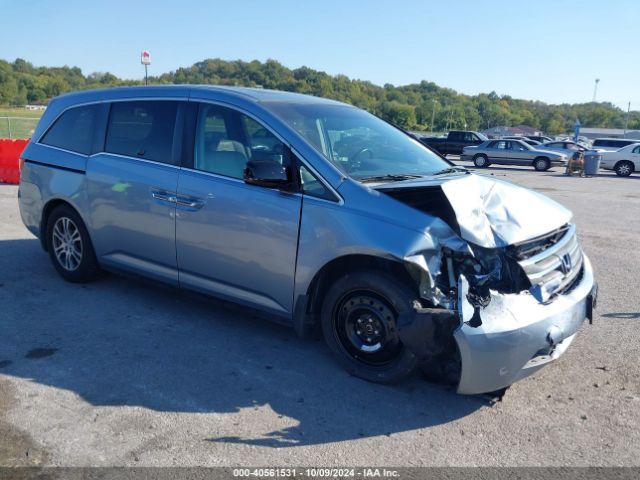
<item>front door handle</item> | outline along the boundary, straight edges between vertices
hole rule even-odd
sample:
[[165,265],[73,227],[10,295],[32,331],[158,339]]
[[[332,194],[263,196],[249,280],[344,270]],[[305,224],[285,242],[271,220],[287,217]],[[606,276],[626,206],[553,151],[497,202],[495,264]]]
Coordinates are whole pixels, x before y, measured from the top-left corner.
[[176,203],[176,196],[168,192],[159,190],[152,190],[151,193],[152,197],[157,200],[169,203]]

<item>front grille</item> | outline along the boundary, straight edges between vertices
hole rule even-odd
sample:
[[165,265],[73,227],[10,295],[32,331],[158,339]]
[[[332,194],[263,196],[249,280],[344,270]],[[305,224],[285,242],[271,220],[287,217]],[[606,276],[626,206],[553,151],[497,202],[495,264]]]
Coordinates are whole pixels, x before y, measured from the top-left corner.
[[549,297],[562,293],[566,293],[576,282],[582,270],[583,264],[583,254],[578,242],[574,225],[567,225],[562,231],[562,235],[557,239],[557,232],[543,238],[551,238],[553,243],[542,250],[534,249],[534,254],[517,260],[529,279],[532,286],[540,286]]
[[551,247],[560,241],[571,227],[567,224],[554,231],[544,235],[509,247],[511,256],[518,260],[524,260],[533,256]]

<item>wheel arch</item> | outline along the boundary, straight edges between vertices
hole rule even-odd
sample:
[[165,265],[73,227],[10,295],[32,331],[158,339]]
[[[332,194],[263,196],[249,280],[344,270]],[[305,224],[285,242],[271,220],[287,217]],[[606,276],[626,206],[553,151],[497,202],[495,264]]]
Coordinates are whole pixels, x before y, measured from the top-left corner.
[[52,198],[47,201],[43,207],[40,224],[40,241],[43,249],[47,252],[46,229],[48,220],[52,212],[58,207],[62,205],[67,206],[75,211],[83,222],[91,241],[91,235],[87,227],[87,223],[77,207],[67,200],[63,198]]
[[546,161],[549,162],[550,162],[550,157],[549,157],[545,155],[538,155],[533,159],[533,163],[537,162],[536,161],[541,159]]
[[309,284],[306,293],[295,299],[293,322],[296,332],[302,337],[310,336],[318,331],[320,311],[325,296],[333,280],[353,271],[360,269],[374,270],[389,274],[408,287],[414,289],[418,295],[418,284],[411,276],[406,267],[406,263],[401,260],[369,254],[348,254],[333,259],[325,264],[318,270]]

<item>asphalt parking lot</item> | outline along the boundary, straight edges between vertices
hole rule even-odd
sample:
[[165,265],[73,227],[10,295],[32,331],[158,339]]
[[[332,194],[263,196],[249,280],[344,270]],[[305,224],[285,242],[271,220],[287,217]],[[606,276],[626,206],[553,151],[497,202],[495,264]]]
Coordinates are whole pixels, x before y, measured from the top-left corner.
[[529,168],[492,167],[484,172],[503,177],[545,193],[573,210],[583,248],[593,261],[600,287],[599,307],[593,326],[585,325],[565,357],[511,388],[501,402],[493,403],[486,398],[458,396],[451,389],[425,382],[417,376],[398,386],[373,385],[349,376],[333,360],[321,341],[301,341],[290,329],[258,319],[243,310],[157,286],[109,275],[90,285],[66,284],[55,272],[37,240],[29,234],[20,221],[15,186],[0,185],[0,465],[104,466],[109,465],[166,466],[271,465],[275,466],[582,465],[640,465],[640,254],[640,174],[625,179],[606,172],[595,178],[568,178],[558,169],[540,174]]

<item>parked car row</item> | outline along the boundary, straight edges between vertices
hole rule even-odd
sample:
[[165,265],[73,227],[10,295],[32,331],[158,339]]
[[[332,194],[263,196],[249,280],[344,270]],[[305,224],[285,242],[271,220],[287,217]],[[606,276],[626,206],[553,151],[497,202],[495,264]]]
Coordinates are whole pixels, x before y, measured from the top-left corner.
[[627,176],[640,170],[640,139],[603,138],[595,139],[591,147],[583,140],[576,142],[568,139],[562,140],[553,140],[546,136],[508,136],[498,139],[489,139],[480,132],[455,130],[448,133],[446,137],[415,137],[421,142],[441,155],[459,155],[462,161],[472,161],[476,167],[488,167],[493,164],[506,165],[523,165],[530,166],[539,171],[545,171],[554,166],[566,166],[568,159],[578,152],[586,156],[600,156],[601,168],[613,170],[620,176]]

